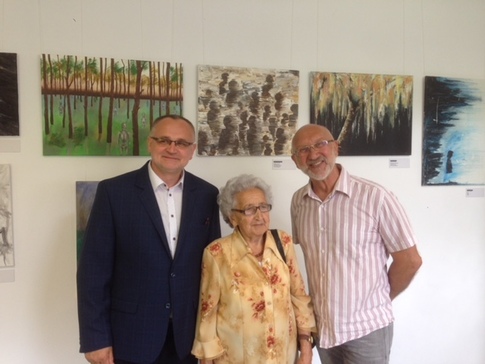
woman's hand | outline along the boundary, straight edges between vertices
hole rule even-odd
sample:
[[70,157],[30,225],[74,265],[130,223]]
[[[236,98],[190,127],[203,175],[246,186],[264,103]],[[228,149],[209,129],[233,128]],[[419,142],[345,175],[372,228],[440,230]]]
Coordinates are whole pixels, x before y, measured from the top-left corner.
[[300,351],[299,356],[296,362],[296,364],[311,364],[312,362],[312,358],[313,354],[311,346],[310,346],[309,350],[304,350]]

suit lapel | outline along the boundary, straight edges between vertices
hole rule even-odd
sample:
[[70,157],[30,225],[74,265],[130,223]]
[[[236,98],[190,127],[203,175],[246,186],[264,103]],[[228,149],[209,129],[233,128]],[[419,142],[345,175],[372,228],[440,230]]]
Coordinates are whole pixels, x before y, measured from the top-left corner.
[[193,221],[192,217],[194,212],[197,205],[197,187],[191,174],[186,171],[185,172],[182,202],[182,210],[177,246],[176,252],[174,258],[176,259],[179,253],[178,252],[183,249],[183,245],[187,243],[187,238],[188,230],[190,230],[190,225]]

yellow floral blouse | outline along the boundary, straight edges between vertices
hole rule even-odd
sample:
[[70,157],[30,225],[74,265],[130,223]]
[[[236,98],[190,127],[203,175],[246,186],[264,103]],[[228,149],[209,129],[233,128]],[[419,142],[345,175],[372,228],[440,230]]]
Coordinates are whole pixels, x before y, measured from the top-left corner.
[[305,291],[305,286],[299,270],[291,236],[281,230],[279,234],[284,248],[287,263],[284,262],[277,248],[272,234],[267,231],[262,264],[251,254],[251,250],[237,229],[230,235],[214,241],[205,249],[203,257],[200,298],[196,332],[192,352],[198,359],[214,359],[215,363],[243,364],[272,363],[277,364],[294,363],[297,352],[297,329],[315,332],[315,320],[310,298]]

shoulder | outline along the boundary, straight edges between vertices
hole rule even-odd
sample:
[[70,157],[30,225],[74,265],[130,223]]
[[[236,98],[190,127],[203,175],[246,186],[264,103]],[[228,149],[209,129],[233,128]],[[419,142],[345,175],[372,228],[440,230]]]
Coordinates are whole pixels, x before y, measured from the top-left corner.
[[283,245],[286,246],[293,244],[293,240],[291,235],[285,231],[284,230],[274,229],[278,234]]
[[349,175],[349,181],[351,188],[355,191],[367,192],[376,194],[387,195],[391,193],[387,188],[377,182],[366,179],[365,178],[353,175]]
[[206,252],[214,257],[224,254],[229,248],[233,239],[231,234],[227,236],[223,237],[216,240],[215,240],[208,245],[205,249]]
[[185,171],[184,184],[185,182],[188,187],[193,187],[202,188],[206,190],[214,193],[218,193],[219,192],[217,187],[205,180],[189,172]]
[[141,178],[145,178],[149,180],[147,167],[147,163],[139,169],[131,171],[112,177],[103,180],[99,182],[100,187],[101,186],[113,187],[118,186],[131,185]]

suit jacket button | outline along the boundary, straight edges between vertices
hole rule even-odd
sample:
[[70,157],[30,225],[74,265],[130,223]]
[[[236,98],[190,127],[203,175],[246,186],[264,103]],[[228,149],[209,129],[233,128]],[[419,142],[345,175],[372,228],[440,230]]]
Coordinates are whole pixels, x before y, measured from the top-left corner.
[[176,274],[175,273],[171,273],[171,277],[174,278],[175,278]]
[[166,303],[165,307],[167,308],[165,309],[170,309],[171,305],[170,303]]

